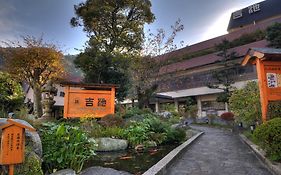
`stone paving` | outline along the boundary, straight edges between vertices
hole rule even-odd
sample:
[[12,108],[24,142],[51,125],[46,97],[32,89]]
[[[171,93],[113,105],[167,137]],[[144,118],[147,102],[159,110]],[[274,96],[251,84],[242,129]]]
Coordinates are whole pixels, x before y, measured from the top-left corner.
[[167,167],[165,175],[272,175],[262,163],[257,159],[252,150],[241,141],[238,135],[234,134],[230,131],[213,128],[197,126],[191,126],[195,129],[203,130],[205,133],[180,155],[171,165]]

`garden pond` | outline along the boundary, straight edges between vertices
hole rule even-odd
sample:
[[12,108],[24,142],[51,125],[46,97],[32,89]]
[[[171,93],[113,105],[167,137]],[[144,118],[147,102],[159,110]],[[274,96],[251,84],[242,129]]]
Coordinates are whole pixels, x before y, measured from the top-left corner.
[[92,158],[92,159],[85,163],[84,167],[85,169],[92,166],[100,166],[104,167],[111,168],[121,171],[125,171],[133,174],[138,175],[143,173],[159,161],[164,157],[171,151],[178,146],[179,146],[179,144],[175,144],[173,145],[165,145],[147,149],[143,152],[137,152],[136,150],[132,149],[122,151],[114,152],[98,152],[97,155]]

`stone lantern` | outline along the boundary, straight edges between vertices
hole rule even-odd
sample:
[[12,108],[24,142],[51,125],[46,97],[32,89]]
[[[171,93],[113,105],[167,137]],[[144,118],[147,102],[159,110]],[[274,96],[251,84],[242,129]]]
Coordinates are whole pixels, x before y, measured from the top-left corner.
[[42,106],[43,104],[43,116],[41,117],[46,118],[51,118],[52,114],[52,108],[55,103],[54,96],[57,92],[57,88],[53,86],[53,82],[50,80],[49,80],[46,85],[43,89],[42,91],[43,95]]

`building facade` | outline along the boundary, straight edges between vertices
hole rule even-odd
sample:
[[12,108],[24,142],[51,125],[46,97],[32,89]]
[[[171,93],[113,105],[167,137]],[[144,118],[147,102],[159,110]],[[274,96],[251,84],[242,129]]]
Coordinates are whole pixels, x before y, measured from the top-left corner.
[[171,100],[161,100],[160,98],[153,101],[156,111],[158,111],[161,102],[173,102],[176,106],[176,110],[179,104],[184,103],[187,97],[191,97],[197,100],[198,113],[198,117],[205,117],[210,111],[214,111],[219,115],[228,110],[228,105],[216,101],[219,94],[223,92],[221,89],[213,89],[206,87],[210,83],[214,83],[217,81],[214,77],[214,72],[225,69],[227,68],[221,64],[222,58],[219,53],[215,46],[226,40],[230,42],[232,46],[228,51],[228,53],[235,52],[236,56],[230,60],[232,64],[231,68],[233,73],[230,77],[236,82],[232,85],[237,88],[241,88],[249,81],[256,81],[257,77],[255,67],[251,65],[243,67],[240,65],[242,60],[249,48],[267,47],[268,43],[265,39],[265,29],[269,26],[277,22],[281,22],[281,1],[275,0],[267,0],[242,9],[232,13],[228,27],[228,34],[198,43],[172,52],[156,57],[157,60],[163,63],[159,73],[159,83],[158,95],[167,97]]

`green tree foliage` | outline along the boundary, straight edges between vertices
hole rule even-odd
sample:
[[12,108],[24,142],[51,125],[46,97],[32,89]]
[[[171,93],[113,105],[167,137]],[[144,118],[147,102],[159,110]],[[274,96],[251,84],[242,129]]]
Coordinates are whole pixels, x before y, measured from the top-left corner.
[[143,30],[144,24],[154,22],[154,16],[151,10],[151,4],[150,0],[88,0],[84,3],[81,3],[74,6],[75,10],[76,16],[71,19],[72,26],[83,26],[84,31],[85,31],[89,34],[90,40],[88,44],[92,47],[96,48],[96,50],[103,51],[110,53],[110,52],[115,51],[119,52],[126,51],[126,52],[134,50],[138,51],[141,47],[143,39]]
[[9,48],[2,48],[0,51],[4,58],[4,65],[5,69],[11,76],[20,81],[25,81],[33,90],[34,110],[36,117],[41,117],[42,115],[41,93],[42,87],[46,84],[48,80],[55,80],[62,77],[64,73],[64,68],[62,62],[63,55],[54,44],[51,44],[44,42],[42,37],[37,38],[30,36],[22,37],[22,45],[19,41],[17,42],[12,42],[6,43]]
[[266,30],[266,38],[269,43],[269,46],[272,47],[277,48],[281,48],[281,23],[276,23],[271,26],[269,26]]
[[120,87],[117,93],[118,100],[122,100],[126,95],[129,86],[128,67],[129,67],[131,58],[140,51],[143,41],[144,36],[143,31],[144,24],[154,22],[154,16],[151,10],[151,2],[148,0],[99,0],[87,0],[86,2],[78,4],[74,7],[75,9],[76,16],[71,19],[71,25],[75,27],[78,26],[83,26],[84,31],[89,35],[89,40],[84,51],[80,54],[78,56],[75,63],[86,75],[85,82],[102,83],[111,83],[120,84]]
[[90,48],[88,48],[82,53],[78,55],[74,62],[78,68],[80,68],[85,74],[84,81],[90,83],[102,83],[117,84],[121,86],[118,88],[116,96],[118,100],[122,100],[126,97],[129,87],[129,78],[128,69],[130,61],[129,57],[125,55],[121,54],[116,54],[114,55],[110,53],[104,53],[98,54]]
[[9,74],[2,72],[0,72],[0,96],[1,112],[5,114],[6,113],[13,110],[23,104],[23,99],[24,97],[21,85],[13,79],[12,78]]
[[247,124],[252,124],[256,122],[254,121],[260,121],[261,119],[261,107],[259,94],[259,90],[258,86],[256,82],[252,81],[253,82],[248,82],[246,86],[242,89],[238,89],[233,92],[230,98],[229,103],[231,111],[235,114],[235,119],[238,121],[244,122]]
[[209,82],[207,86],[210,88],[215,89],[220,89],[224,92],[220,94],[217,99],[218,102],[228,102],[231,95],[231,91],[233,90],[233,86],[231,86],[235,83],[233,75],[235,74],[234,66],[236,65],[231,61],[237,57],[237,56],[236,52],[229,52],[228,49],[231,48],[231,44],[228,40],[223,40],[222,43],[218,44],[216,47],[217,51],[218,49],[219,51],[217,55],[221,57],[221,59],[219,63],[220,69],[214,71],[213,76],[213,78],[217,81],[213,82]]

